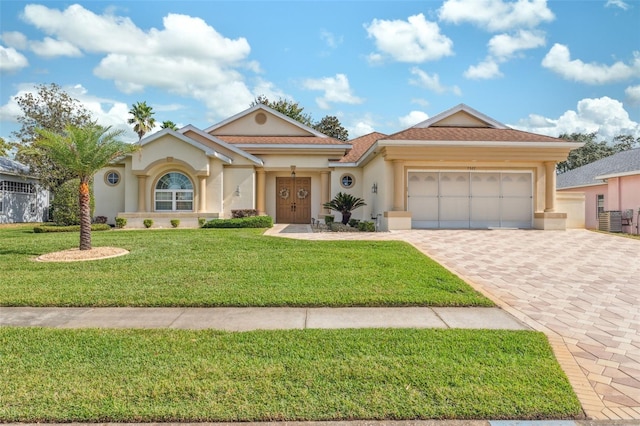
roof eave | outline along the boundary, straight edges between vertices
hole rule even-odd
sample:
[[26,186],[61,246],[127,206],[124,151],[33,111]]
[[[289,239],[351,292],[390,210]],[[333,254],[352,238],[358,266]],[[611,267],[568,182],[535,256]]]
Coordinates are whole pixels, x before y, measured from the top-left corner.
[[542,148],[564,148],[575,149],[581,147],[584,143],[576,142],[561,142],[523,141],[519,142],[513,141],[480,141],[476,140],[470,141],[442,141],[420,140],[402,140],[398,139],[394,140],[384,139],[377,142],[380,147],[391,146],[416,146],[420,145],[425,146],[440,146],[463,147],[513,147]]

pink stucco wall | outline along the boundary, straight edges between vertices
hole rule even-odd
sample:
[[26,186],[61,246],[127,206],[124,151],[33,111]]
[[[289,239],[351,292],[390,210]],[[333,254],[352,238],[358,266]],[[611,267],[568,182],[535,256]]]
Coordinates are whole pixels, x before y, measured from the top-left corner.
[[576,188],[560,190],[557,192],[568,191],[584,191],[585,195],[585,227],[589,229],[595,229],[598,227],[597,206],[597,194],[604,194],[604,210],[619,210],[634,209],[633,231],[627,227],[623,227],[624,232],[638,233],[636,226],[638,211],[640,208],[640,175],[625,176],[613,178],[609,178],[605,184],[580,188]]

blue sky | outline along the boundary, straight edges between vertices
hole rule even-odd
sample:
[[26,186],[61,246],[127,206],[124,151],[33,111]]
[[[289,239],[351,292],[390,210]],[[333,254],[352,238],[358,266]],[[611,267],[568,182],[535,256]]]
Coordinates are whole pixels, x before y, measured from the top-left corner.
[[[515,128],[555,136],[564,133],[597,131],[603,140],[621,133],[640,137],[640,0],[570,1],[520,0],[364,1],[130,1],[34,2],[3,0],[0,5],[0,136],[10,141],[19,111],[13,97],[33,90],[37,83],[57,83],[88,107],[101,124],[127,128],[128,109],[137,101],[145,101],[155,109],[155,118],[205,128],[249,107],[253,99],[262,94],[273,100],[283,97],[300,103],[316,122],[326,115],[336,115],[353,138],[374,131],[393,134],[463,102],[497,120]],[[138,139],[130,128],[126,139]]]

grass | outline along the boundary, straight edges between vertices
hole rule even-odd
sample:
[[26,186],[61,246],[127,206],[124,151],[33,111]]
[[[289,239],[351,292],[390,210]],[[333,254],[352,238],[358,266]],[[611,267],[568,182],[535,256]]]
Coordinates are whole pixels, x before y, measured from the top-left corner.
[[129,249],[130,255],[97,261],[66,263],[45,263],[33,261],[38,255],[78,246],[78,233],[33,234],[30,227],[0,227],[0,262],[3,270],[0,282],[0,306],[354,306],[491,306],[492,302],[475,291],[460,279],[406,243],[400,242],[352,241],[303,241],[263,236],[260,229],[184,229],[115,231],[93,233],[93,246],[114,246]]
[[146,330],[64,330],[33,328],[0,328],[0,422],[109,422],[318,420],[385,419],[544,419],[581,417],[580,405],[554,358],[544,335],[535,332],[483,330],[392,330],[388,329],[267,331],[232,333],[212,331]]

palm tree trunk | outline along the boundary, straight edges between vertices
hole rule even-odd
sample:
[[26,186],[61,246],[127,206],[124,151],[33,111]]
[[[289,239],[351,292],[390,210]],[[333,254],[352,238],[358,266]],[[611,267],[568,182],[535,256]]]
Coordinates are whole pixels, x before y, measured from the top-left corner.
[[89,183],[81,179],[80,183],[79,192],[80,218],[80,250],[89,250],[92,248],[91,239],[91,228],[90,205]]

